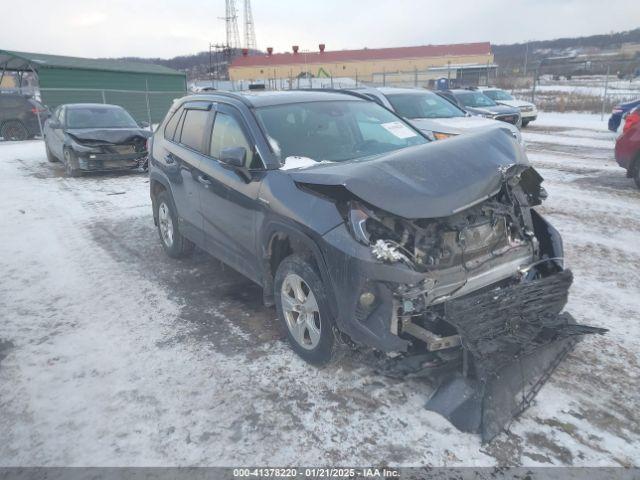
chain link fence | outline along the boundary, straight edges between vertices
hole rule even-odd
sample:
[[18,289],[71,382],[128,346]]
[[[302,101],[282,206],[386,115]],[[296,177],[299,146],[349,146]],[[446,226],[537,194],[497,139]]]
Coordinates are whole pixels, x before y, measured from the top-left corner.
[[174,100],[182,97],[188,92],[182,91],[140,91],[105,89],[78,89],[56,88],[41,88],[40,95],[43,103],[52,110],[61,104],[76,103],[97,103],[118,105],[126,109],[138,122],[145,121],[152,125],[161,122]]

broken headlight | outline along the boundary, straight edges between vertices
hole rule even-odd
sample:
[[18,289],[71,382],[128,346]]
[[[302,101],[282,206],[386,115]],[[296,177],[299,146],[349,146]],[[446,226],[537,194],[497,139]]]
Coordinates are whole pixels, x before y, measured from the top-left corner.
[[347,225],[350,231],[356,240],[364,245],[370,246],[379,238],[387,238],[397,240],[397,236],[392,228],[384,224],[382,220],[373,212],[359,202],[352,202],[348,204]]
[[370,213],[359,205],[355,204],[350,206],[348,213],[348,217],[347,226],[356,240],[364,245],[370,245],[370,235],[367,229],[366,224],[371,217]]

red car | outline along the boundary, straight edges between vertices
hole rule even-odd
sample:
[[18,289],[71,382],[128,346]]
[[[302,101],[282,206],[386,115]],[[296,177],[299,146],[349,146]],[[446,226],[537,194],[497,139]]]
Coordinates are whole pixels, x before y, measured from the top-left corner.
[[640,187],[640,107],[637,107],[627,115],[622,135],[619,136],[616,142],[615,151],[616,160],[619,165],[627,170],[627,176],[634,179],[639,189]]

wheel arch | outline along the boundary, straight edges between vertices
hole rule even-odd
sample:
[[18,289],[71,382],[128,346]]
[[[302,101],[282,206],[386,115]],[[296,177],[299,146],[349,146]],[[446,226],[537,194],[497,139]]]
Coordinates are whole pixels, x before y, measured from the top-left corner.
[[289,255],[296,254],[309,259],[325,286],[332,315],[337,315],[335,296],[326,264],[321,251],[316,242],[311,237],[292,226],[283,223],[273,222],[264,229],[261,238],[261,252],[264,301],[267,305],[273,305],[273,291],[275,274],[281,262]]
[[157,225],[156,203],[157,196],[163,191],[167,191],[172,198],[173,198],[172,192],[170,187],[170,183],[164,178],[160,175],[155,172],[150,172],[150,196],[152,203],[152,207],[154,222],[155,225]]

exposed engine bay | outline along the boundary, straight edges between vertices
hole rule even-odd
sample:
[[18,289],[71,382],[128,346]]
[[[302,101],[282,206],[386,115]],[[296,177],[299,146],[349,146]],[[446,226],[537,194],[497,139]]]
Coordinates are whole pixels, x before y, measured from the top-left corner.
[[[443,323],[443,308],[438,304],[487,288],[497,288],[519,283],[525,279],[560,270],[562,263],[546,263],[541,255],[540,244],[536,236],[529,203],[539,203],[541,194],[540,180],[534,170],[528,169],[510,177],[497,192],[488,198],[449,217],[433,219],[405,219],[356,202],[350,205],[350,221],[355,237],[370,245],[372,256],[385,263],[397,263],[424,274],[424,278],[419,284],[394,286],[394,317],[391,323],[392,332],[397,335],[405,333],[425,343],[428,351],[444,349],[460,344],[460,340],[451,336],[452,329]],[[521,184],[523,174],[527,183],[538,189],[527,194]]]
[[386,373],[417,376],[449,375],[439,377],[440,387],[425,407],[443,414],[460,429],[481,433],[484,441],[494,438],[512,417],[523,411],[555,368],[574,346],[579,335],[605,332],[605,330],[576,324],[568,313],[562,313],[573,277],[570,271],[563,268],[563,259],[550,251],[548,233],[536,225],[531,207],[540,203],[546,194],[540,185],[542,179],[532,168],[506,172],[500,191],[447,217],[431,219],[406,219],[359,202],[352,202],[349,207],[349,223],[356,239],[370,246],[372,256],[383,263],[400,265],[425,275],[420,283],[393,286],[393,307],[390,325],[392,333],[413,342],[410,352],[397,360]]

